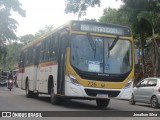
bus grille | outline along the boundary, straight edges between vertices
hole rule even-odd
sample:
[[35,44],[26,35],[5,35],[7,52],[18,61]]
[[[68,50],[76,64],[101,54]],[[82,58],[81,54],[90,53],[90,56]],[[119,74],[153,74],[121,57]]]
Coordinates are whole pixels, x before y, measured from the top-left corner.
[[109,97],[117,97],[119,95],[120,91],[110,91],[100,90],[86,89],[85,90],[86,94],[89,96],[96,97],[97,94],[108,94]]

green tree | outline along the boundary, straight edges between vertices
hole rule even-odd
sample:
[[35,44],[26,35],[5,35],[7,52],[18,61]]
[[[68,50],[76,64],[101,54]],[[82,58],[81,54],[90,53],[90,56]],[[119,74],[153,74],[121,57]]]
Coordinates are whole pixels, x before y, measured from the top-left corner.
[[124,11],[122,11],[115,9],[109,8],[105,8],[107,9],[104,9],[103,15],[100,17],[99,21],[105,23],[119,24],[122,25],[126,26],[130,26],[130,23],[128,17],[128,12]]
[[19,38],[21,43],[24,45],[26,45],[27,44],[35,38],[35,36],[31,34],[27,34],[27,35],[22,36]]
[[35,35],[29,34],[22,36],[19,38],[21,44],[25,45],[32,41],[32,40],[36,40],[35,39],[40,37],[49,32],[52,30],[53,30],[54,26],[52,25],[46,25],[45,27],[41,29],[37,32],[36,31]]
[[80,17],[85,15],[86,13],[86,11],[89,6],[93,7],[96,6],[100,6],[100,0],[65,0],[66,5],[65,9],[65,13],[71,13],[78,14],[79,19]]
[[0,19],[1,17],[0,22],[0,41],[2,42],[6,42],[8,40],[12,40],[17,38],[15,34],[15,32],[17,28],[18,23],[12,18],[11,17],[11,11],[17,12],[22,16],[24,17],[25,16],[25,12],[20,6],[22,5],[17,1],[19,0],[0,0]]
[[6,42],[7,42],[17,39],[17,37],[15,33],[16,30],[18,25],[17,21],[15,19],[11,18],[11,11],[16,12],[18,12],[23,18],[25,15],[25,11],[21,8],[21,4],[17,1],[19,0],[0,0],[0,56],[6,56],[1,54],[6,53],[3,51],[7,51],[5,50],[6,48]]
[[16,41],[17,42],[12,42],[6,45],[6,47],[5,51],[2,52],[6,53],[0,58],[0,69],[15,69],[17,66],[19,60],[20,52],[21,48],[25,45],[29,43],[30,41],[34,40],[38,37],[42,36],[46,33],[52,30],[53,29],[53,25],[46,25],[45,28],[39,30],[35,35],[29,34],[25,35],[20,37],[18,42]]
[[7,49],[7,53],[4,59],[1,59],[0,63],[0,67],[3,69],[9,70],[7,69],[11,70],[14,69],[18,67],[17,64],[18,66],[18,62],[20,54],[20,50],[22,46],[22,44],[20,43],[14,42],[10,44],[8,44],[6,48],[7,48],[6,51]]
[[36,33],[34,37],[34,39],[40,37],[49,32],[52,30],[53,30],[54,26],[55,25],[46,25],[45,27],[41,29],[37,32]]
[[160,23],[160,14],[155,12],[156,11],[149,11],[151,12],[143,11],[138,15],[138,19],[141,20],[143,19],[146,20],[151,27],[152,35],[152,52],[153,54],[151,56],[152,63],[154,70],[153,72],[154,76],[160,76],[160,64],[159,59],[160,61],[160,56],[158,42],[155,37],[155,34],[157,30],[158,32],[160,25],[159,27]]
[[156,41],[155,37],[155,33],[159,33],[160,23],[160,0],[124,0],[122,1],[126,4],[125,5],[129,7],[131,12],[130,12],[132,16],[130,16],[130,20],[132,21],[132,25],[135,32],[135,33],[139,33],[140,39],[141,44],[142,42],[142,56],[144,56],[143,50],[145,42],[145,37],[152,36],[152,53],[150,56],[152,60],[152,65],[154,70],[153,73],[154,76],[160,76],[160,57],[159,59],[160,54],[158,48],[158,41]]

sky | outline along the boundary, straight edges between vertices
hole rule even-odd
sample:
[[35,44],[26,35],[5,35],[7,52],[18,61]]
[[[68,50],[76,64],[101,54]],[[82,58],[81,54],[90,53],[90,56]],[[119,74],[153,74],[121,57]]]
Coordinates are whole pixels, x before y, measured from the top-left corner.
[[[47,25],[53,25],[55,28],[61,25],[70,20],[76,20],[78,19],[77,15],[71,14],[65,14],[64,10],[65,8],[65,0],[19,0],[19,2],[23,5],[21,6],[26,12],[26,17],[22,17],[17,13],[13,13],[12,17],[17,20],[17,21],[19,25],[17,29],[16,35],[18,36],[22,36],[28,34],[34,34],[40,30],[38,29],[42,29]],[[101,6],[99,7],[89,8],[86,13],[86,16],[85,16],[79,20],[81,20],[85,18],[90,19],[98,19],[103,13],[103,9],[109,7],[118,9],[122,4],[123,3],[119,0],[118,1],[112,0],[101,0]]]

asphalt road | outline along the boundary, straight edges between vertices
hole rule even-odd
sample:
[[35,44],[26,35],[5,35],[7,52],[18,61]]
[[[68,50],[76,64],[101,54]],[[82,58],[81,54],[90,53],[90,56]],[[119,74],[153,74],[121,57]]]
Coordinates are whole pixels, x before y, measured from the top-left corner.
[[[39,97],[37,98],[26,98],[25,93],[25,91],[20,89],[21,88],[15,88],[10,91],[5,87],[0,87],[0,111],[57,111],[62,111],[62,113],[70,114],[70,116],[68,117],[62,117],[62,119],[69,120],[73,120],[69,117],[76,114],[77,113],[73,111],[81,111],[82,113],[85,111],[88,111],[89,117],[85,117],[85,116],[85,114],[80,115],[78,114],[79,117],[74,117],[79,120],[81,120],[84,116],[86,120],[92,120],[96,119],[101,120],[101,119],[110,118],[108,117],[104,117],[103,114],[102,115],[102,117],[97,114],[101,113],[99,112],[107,114],[113,114],[112,120],[117,119],[117,118],[120,119],[122,118],[118,117],[114,116],[115,114],[112,113],[115,113],[123,111],[123,115],[125,110],[127,115],[127,111],[132,111],[134,115],[134,113],[133,111],[140,113],[144,111],[160,111],[160,109],[155,109],[150,107],[150,105],[146,104],[138,103],[135,105],[129,105],[128,101],[126,100],[118,100],[112,99],[108,107],[104,109],[101,109],[97,108],[96,103],[95,101],[85,100],[64,100],[62,104],[60,105],[52,105],[50,102],[50,100],[49,95],[39,95]],[[153,120],[157,120],[160,118],[156,117],[148,117],[146,119]],[[138,119],[138,117],[130,117],[131,120]],[[60,116],[58,116],[58,118],[56,120],[60,119]],[[127,117],[121,119],[125,120],[123,119],[127,119]],[[16,120],[19,118],[13,118]],[[52,117],[48,118],[46,119],[52,119],[50,118]],[[5,118],[0,118],[0,119],[4,119]],[[68,113],[65,112],[68,111]],[[91,117],[94,116],[93,118]],[[98,116],[100,117],[95,117]]]

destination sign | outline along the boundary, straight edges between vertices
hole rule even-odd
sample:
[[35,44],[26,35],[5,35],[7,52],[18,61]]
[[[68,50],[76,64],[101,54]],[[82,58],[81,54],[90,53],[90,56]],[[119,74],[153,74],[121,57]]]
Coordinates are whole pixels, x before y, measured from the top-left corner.
[[124,33],[123,29],[116,28],[110,27],[97,26],[84,24],[81,24],[81,30],[84,31],[96,32],[105,33],[114,34],[123,35]]
[[92,24],[91,22],[89,23],[81,21],[82,22],[75,22],[71,25],[73,25],[72,28],[74,30],[89,32],[100,33],[111,34],[116,35],[127,36],[131,36],[131,32],[129,28],[117,25],[118,26],[110,24],[94,23]]

